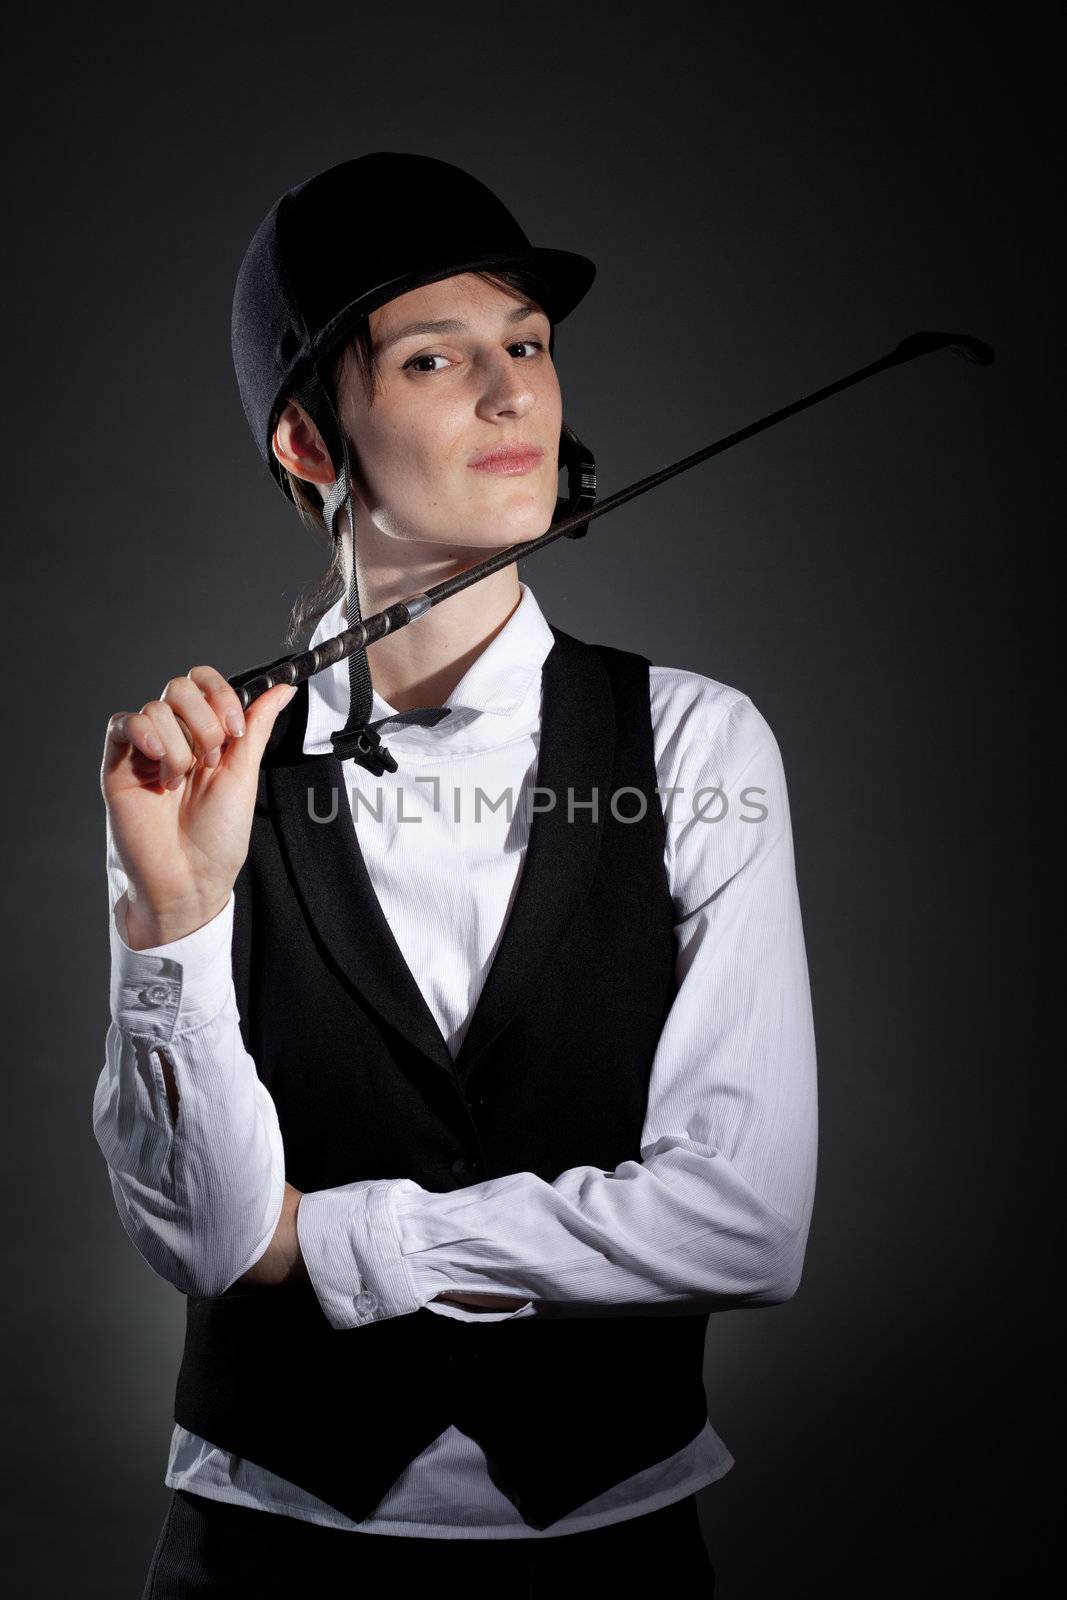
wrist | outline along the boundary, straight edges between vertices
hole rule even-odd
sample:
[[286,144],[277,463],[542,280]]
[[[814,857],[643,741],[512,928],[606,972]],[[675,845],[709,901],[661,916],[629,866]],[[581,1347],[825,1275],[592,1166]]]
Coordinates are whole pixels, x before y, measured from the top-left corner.
[[127,891],[126,928],[126,943],[133,950],[137,951],[172,943],[198,930],[218,916],[228,903],[231,890],[223,898],[212,901],[198,900],[192,903],[155,910],[137,897],[131,884]]
[[301,1250],[297,1225],[297,1215],[303,1193],[286,1181],[282,1207],[271,1241],[266,1250],[252,1267],[245,1272],[238,1281],[266,1287],[286,1286],[296,1281],[307,1281],[308,1274]]

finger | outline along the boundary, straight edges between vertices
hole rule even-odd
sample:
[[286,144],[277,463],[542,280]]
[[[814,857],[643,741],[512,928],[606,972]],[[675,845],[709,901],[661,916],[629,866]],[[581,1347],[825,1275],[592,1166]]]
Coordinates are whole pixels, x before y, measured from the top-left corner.
[[189,669],[188,677],[201,689],[214,712],[233,738],[244,737],[246,726],[244,712],[238,693],[219,670],[209,665],[201,665]]
[[230,770],[247,776],[258,769],[277,716],[295,695],[297,686],[282,684],[273,687],[255,699],[246,712],[247,736],[233,748],[228,758]]
[[110,718],[107,727],[103,765],[103,774],[111,772],[132,750],[144,756],[148,761],[158,763],[165,754],[164,746],[154,729],[151,719],[142,713],[132,712],[116,712]]
[[167,788],[176,789],[197,761],[193,735],[171,705],[162,699],[146,702],[141,712],[150,722],[152,730],[163,746],[164,755],[160,765],[159,781]]
[[228,732],[200,687],[187,675],[179,675],[168,681],[160,698],[178,715],[188,731],[190,747],[199,759],[206,760],[214,751],[220,751]]

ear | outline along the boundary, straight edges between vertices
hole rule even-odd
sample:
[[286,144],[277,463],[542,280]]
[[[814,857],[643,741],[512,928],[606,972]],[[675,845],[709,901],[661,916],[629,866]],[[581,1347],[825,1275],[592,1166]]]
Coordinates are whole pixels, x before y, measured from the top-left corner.
[[327,487],[335,481],[336,475],[334,467],[321,435],[308,414],[297,401],[289,398],[279,416],[272,439],[272,448],[277,459],[286,469],[305,481]]

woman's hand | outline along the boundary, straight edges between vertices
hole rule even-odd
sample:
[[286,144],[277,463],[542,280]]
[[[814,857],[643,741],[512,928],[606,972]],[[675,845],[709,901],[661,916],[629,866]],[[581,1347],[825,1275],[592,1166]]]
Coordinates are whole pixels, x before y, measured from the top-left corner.
[[127,939],[133,949],[170,942],[200,928],[224,908],[247,855],[261,758],[277,715],[295,692],[294,686],[278,685],[256,699],[245,713],[236,692],[217,669],[204,664],[168,681],[159,699],[147,702],[139,712],[115,712],[108,723],[100,780],[115,846],[128,879]]

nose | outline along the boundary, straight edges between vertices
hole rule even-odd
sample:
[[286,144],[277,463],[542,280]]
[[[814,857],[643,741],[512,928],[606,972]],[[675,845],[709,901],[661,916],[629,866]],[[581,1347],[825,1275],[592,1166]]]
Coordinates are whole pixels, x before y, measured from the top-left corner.
[[490,356],[476,409],[478,415],[489,419],[500,416],[524,417],[536,403],[536,391],[526,363],[512,357],[505,351],[499,351]]

